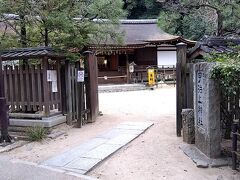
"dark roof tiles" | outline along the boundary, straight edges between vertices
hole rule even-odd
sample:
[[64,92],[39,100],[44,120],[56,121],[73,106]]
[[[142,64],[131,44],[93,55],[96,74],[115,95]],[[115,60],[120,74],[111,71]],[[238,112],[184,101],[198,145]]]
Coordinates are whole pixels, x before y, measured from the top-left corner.
[[10,60],[26,58],[38,58],[46,56],[54,58],[60,57],[58,58],[63,58],[64,56],[56,52],[53,48],[49,47],[37,47],[35,48],[24,48],[12,49],[6,50],[1,52],[1,58],[4,60]]
[[[105,41],[101,42],[100,45],[123,46],[136,45],[140,45],[152,43],[168,43],[172,41],[175,41],[176,43],[180,42],[184,42],[188,44],[195,44],[195,42],[193,41],[188,40],[184,39],[179,36],[172,35],[165,32],[158,27],[157,20],[158,19],[145,19],[135,20],[131,19],[133,20],[120,20],[120,24],[118,29],[117,30],[118,32],[123,33],[123,44],[119,45],[119,43],[114,41],[113,39],[109,38]],[[91,44],[95,44],[94,42]]]

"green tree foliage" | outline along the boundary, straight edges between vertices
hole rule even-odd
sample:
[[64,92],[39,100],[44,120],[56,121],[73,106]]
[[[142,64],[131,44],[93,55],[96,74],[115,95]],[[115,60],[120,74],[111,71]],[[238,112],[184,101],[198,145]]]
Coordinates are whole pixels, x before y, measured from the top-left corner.
[[240,47],[235,47],[235,52],[231,53],[216,54],[212,54],[208,59],[208,61],[214,62],[218,62],[212,71],[212,78],[219,82],[221,88],[223,93],[227,96],[232,96],[236,95],[237,92],[239,92],[240,82]]
[[[117,25],[119,18],[123,17],[125,14],[122,8],[123,4],[122,0],[97,0],[99,1],[91,0],[53,0],[49,1],[43,0],[0,0],[0,19],[2,23],[2,27],[9,27],[7,28],[2,28],[0,33],[1,42],[5,42],[7,43],[2,43],[2,47],[37,46],[42,45],[56,47],[64,49],[69,49],[74,48],[81,49],[90,42],[91,38],[95,38],[100,33],[105,36],[111,36],[111,38],[117,38],[118,36],[113,30],[115,25]],[[97,23],[93,21],[95,19],[109,19],[109,23]],[[13,14],[18,15],[13,19],[5,14]],[[7,39],[12,40],[7,42],[6,41]]]
[[159,24],[161,28],[170,33],[177,34],[182,36],[186,38],[190,38],[195,40],[199,40],[203,35],[215,35],[219,36],[236,35],[240,35],[240,18],[239,14],[240,10],[240,0],[162,0],[158,0],[159,3],[163,5],[163,9],[161,11],[159,19]]
[[124,6],[123,8],[128,11],[128,19],[144,19],[157,18],[162,5],[155,0],[123,0],[124,4]]

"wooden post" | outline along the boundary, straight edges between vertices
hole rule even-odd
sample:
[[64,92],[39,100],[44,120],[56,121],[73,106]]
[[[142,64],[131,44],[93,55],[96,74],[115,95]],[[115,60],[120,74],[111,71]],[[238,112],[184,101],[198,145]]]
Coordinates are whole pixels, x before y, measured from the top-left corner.
[[126,55],[126,67],[127,79],[127,83],[128,85],[130,81],[130,77],[129,66],[129,58],[127,53]]
[[193,70],[194,64],[192,63],[187,63],[187,69],[186,84],[186,92],[187,104],[186,108],[190,109],[194,109],[193,104],[194,104],[193,101],[193,90],[194,92],[193,88],[194,90],[193,79]]
[[234,122],[232,125],[232,170],[236,170],[237,166],[237,154],[236,156],[237,148],[237,130],[238,124]]
[[50,101],[49,97],[50,93],[49,82],[47,82],[47,78],[48,62],[48,57],[44,57],[43,60],[43,91],[44,103],[43,103],[45,107],[45,116],[49,116],[50,114],[49,101]]
[[61,107],[63,116],[65,114],[67,114],[67,105],[66,90],[66,71],[65,62],[63,67],[62,65],[60,71],[61,91]]
[[72,125],[72,118],[73,114],[72,107],[72,94],[71,81],[72,83],[71,78],[71,74],[70,69],[71,71],[70,62],[68,61],[66,61],[65,68],[66,68],[65,73],[66,90],[66,96],[67,112],[67,123],[68,125]]
[[92,53],[88,53],[87,56],[86,71],[88,75],[87,90],[87,107],[90,111],[89,115],[88,116],[88,122],[95,122],[96,119],[99,111],[98,92],[98,81],[97,77],[98,75],[97,70],[98,72],[97,63],[97,62],[94,55]]
[[[84,107],[83,108],[84,103],[83,105],[84,97],[84,82],[77,82],[77,92],[78,96],[77,103],[78,108],[77,109],[78,112],[76,113],[78,114],[77,125],[78,128],[81,128],[83,123],[83,113]],[[85,70],[80,67],[80,63],[77,63],[77,69],[82,71]]]
[[4,97],[4,83],[3,78],[2,65],[2,59],[0,55],[0,97]]
[[2,60],[0,56],[0,119],[1,131],[1,135],[0,142],[11,142],[11,138],[8,133],[9,120],[8,111],[8,106],[6,104],[6,98],[4,98],[4,90],[2,68]]
[[186,82],[186,59],[187,45],[183,43],[179,43],[178,45],[177,43],[177,56],[176,75],[176,106],[177,104],[176,111],[176,132],[178,137],[182,136],[181,135],[182,123],[182,119],[181,115],[182,109],[186,108],[187,101],[186,96],[186,86],[185,88]]

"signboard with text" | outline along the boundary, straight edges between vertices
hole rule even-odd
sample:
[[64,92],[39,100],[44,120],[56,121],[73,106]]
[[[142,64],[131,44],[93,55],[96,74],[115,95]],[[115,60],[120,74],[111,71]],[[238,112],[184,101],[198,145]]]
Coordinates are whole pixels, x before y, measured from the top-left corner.
[[84,82],[84,70],[79,70],[77,74],[77,82]]

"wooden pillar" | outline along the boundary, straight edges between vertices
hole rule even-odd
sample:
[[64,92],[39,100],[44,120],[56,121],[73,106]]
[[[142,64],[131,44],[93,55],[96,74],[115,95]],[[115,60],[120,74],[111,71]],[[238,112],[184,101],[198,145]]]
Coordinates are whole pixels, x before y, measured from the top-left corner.
[[70,62],[68,61],[66,61],[65,68],[66,68],[65,70],[65,74],[66,90],[66,97],[67,113],[67,123],[68,125],[72,125],[73,112],[72,101],[73,101],[72,96],[72,88],[71,84],[72,80],[71,73],[71,69]]
[[186,108],[190,109],[194,109],[193,96],[194,96],[193,93],[194,89],[193,80],[193,70],[194,64],[192,63],[187,63],[187,68],[186,83],[186,92],[187,104]]
[[186,65],[187,61],[186,59],[187,45],[183,43],[179,43],[178,45],[177,43],[177,56],[176,75],[176,132],[178,137],[182,136],[181,135],[182,123],[182,117],[181,115],[182,109],[186,108],[187,104],[186,91]]
[[0,97],[4,97],[4,85],[3,78],[2,65],[2,59],[0,55]]
[[48,62],[48,58],[49,57],[45,56],[42,61],[43,61],[43,91],[44,103],[43,103],[45,107],[45,116],[49,116],[50,114],[50,110],[49,105],[50,97],[49,99],[50,93],[49,82],[47,82],[47,78]]
[[[76,98],[77,102],[77,127],[80,128],[82,127],[83,123],[83,119],[84,103],[84,82],[77,82],[77,94],[76,92],[77,100]],[[77,64],[77,70],[84,71],[84,69],[80,67],[80,62],[75,63]]]
[[8,107],[6,103],[6,99],[4,97],[0,97],[0,115],[1,131],[1,135],[0,142],[11,142],[11,138],[8,133],[9,120],[8,111]]
[[92,53],[88,53],[87,56],[86,71],[88,75],[87,90],[87,107],[90,111],[89,115],[88,116],[88,122],[95,122],[96,119],[99,111],[98,91],[98,69],[97,62],[95,57]]
[[129,57],[127,53],[126,55],[126,67],[127,79],[127,83],[128,85],[130,81],[130,77],[129,66]]
[[65,61],[63,66],[60,65],[60,78],[61,84],[60,82],[61,88],[61,106],[63,116],[65,114],[67,114],[67,105],[66,90],[66,70]]
[[57,59],[57,63],[56,61],[57,65],[56,67],[57,73],[57,86],[58,90],[56,99],[59,101],[58,106],[58,111],[63,111],[62,106],[62,90],[61,86],[62,88],[61,83],[62,83],[61,78],[61,59]]

